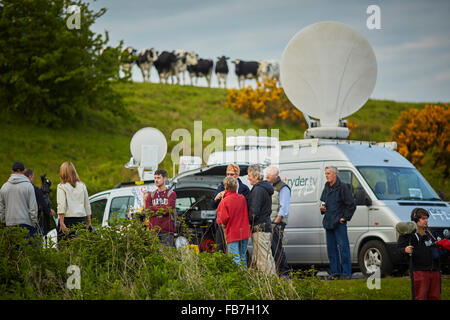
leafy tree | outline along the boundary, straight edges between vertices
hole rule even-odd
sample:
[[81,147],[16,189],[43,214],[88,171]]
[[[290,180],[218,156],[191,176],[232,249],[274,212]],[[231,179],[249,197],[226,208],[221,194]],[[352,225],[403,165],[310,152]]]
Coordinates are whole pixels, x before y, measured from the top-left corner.
[[[43,125],[51,125],[57,128],[88,116],[87,110],[107,110],[114,115],[127,117],[128,112],[123,108],[122,97],[112,89],[112,82],[119,79],[119,60],[121,43],[118,47],[105,47],[109,40],[107,31],[104,36],[96,34],[90,30],[95,21],[105,13],[106,9],[95,12],[89,9],[89,5],[80,1],[50,0],[0,0],[0,108],[8,114],[15,116],[25,117]],[[73,5],[79,6],[79,24],[74,26],[72,21],[68,21],[74,13],[68,13],[68,8]]]

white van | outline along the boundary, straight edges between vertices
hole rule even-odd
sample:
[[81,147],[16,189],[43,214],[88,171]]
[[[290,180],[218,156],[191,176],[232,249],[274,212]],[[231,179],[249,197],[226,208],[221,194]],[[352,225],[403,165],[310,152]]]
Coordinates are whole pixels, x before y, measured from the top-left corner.
[[[300,139],[302,140],[280,141],[279,156],[279,163],[271,163],[279,166],[281,179],[291,187],[291,198],[288,224],[285,229],[287,242],[285,247],[288,263],[293,264],[324,265],[328,264],[325,231],[322,225],[322,216],[319,209],[320,197],[326,181],[324,171],[326,166],[336,166],[339,171],[339,178],[352,186],[357,208],[348,226],[348,231],[353,265],[358,266],[365,275],[372,273],[379,266],[383,275],[390,274],[396,266],[402,263],[395,251],[397,238],[395,227],[397,223],[410,221],[410,212],[417,207],[422,207],[430,211],[429,227],[442,236],[443,230],[450,227],[450,207],[446,202],[442,201],[417,169],[407,160],[394,150],[396,146],[395,142],[380,143],[376,144],[370,142],[326,139]],[[201,176],[203,181],[209,181],[209,185],[218,185],[225,174],[226,165],[215,164],[187,172],[175,177],[172,181],[180,181]],[[216,164],[220,158],[232,163],[234,158],[238,164],[249,154],[247,149],[241,146],[232,150],[211,155]],[[251,188],[245,176],[248,164],[241,164],[241,179]],[[270,163],[264,162],[260,165],[266,168]]]
[[397,239],[395,227],[398,222],[410,221],[410,212],[417,207],[423,207],[430,212],[429,225],[431,229],[441,234],[445,228],[450,228],[450,209],[448,204],[442,201],[416,168],[407,160],[392,149],[392,145],[372,144],[368,142],[316,139],[307,139],[281,142],[280,159],[279,167],[281,179],[291,187],[291,200],[289,220],[286,230],[287,241],[286,252],[289,263],[327,264],[328,260],[326,247],[325,232],[322,226],[322,216],[319,209],[319,199],[325,183],[324,170],[326,166],[336,166],[339,171],[339,176],[342,181],[352,185],[357,208],[348,226],[352,262],[359,265],[361,271],[365,274],[374,272],[374,267],[380,267],[383,275],[390,274],[394,266],[400,262],[394,253]]
[[[288,224],[285,229],[286,239],[285,249],[288,263],[294,265],[327,265],[328,261],[325,234],[322,224],[322,216],[319,209],[320,198],[325,182],[324,170],[326,166],[337,166],[341,180],[352,185],[357,207],[352,219],[348,224],[348,230],[352,261],[366,275],[372,273],[378,266],[383,276],[390,274],[396,266],[402,263],[394,253],[397,239],[395,227],[398,222],[410,221],[410,212],[417,207],[423,207],[430,212],[429,225],[432,230],[442,234],[445,228],[450,229],[450,206],[440,199],[420,173],[411,163],[394,150],[395,144],[389,143],[374,144],[369,142],[325,139],[301,139],[303,140],[280,141],[279,167],[281,179],[291,187],[291,198]],[[215,212],[210,204],[215,190],[225,176],[227,163],[209,165],[181,173],[170,181],[177,195],[176,207],[179,216],[194,204],[187,217],[195,239],[194,243],[199,244],[206,240],[210,241],[214,239],[211,226],[215,218]],[[151,184],[140,186],[131,186],[109,190],[90,197],[93,215],[104,224],[114,215],[124,216],[127,207],[139,207],[143,193],[154,188]],[[241,180],[251,188],[246,176],[249,163],[239,163],[241,170]],[[228,160],[233,153],[236,159],[246,150],[226,151]]]

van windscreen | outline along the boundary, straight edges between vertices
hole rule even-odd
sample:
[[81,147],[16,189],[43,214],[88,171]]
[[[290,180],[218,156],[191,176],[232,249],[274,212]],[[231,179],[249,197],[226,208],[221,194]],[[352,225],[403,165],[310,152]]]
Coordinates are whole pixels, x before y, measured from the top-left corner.
[[376,196],[380,200],[416,200],[437,201],[441,201],[437,194],[419,172],[417,169],[413,168],[391,167],[382,167],[362,166],[357,168]]

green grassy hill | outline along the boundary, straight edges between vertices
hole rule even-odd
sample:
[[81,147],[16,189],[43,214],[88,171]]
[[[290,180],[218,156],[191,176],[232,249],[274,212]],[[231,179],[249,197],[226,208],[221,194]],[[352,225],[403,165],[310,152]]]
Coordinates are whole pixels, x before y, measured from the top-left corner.
[[[90,194],[112,187],[118,183],[137,179],[137,173],[124,168],[130,157],[129,144],[133,134],[142,127],[150,126],[155,127],[162,131],[166,137],[169,147],[168,153],[161,166],[172,175],[171,149],[180,141],[171,141],[171,134],[175,129],[182,128],[189,130],[193,140],[194,120],[202,120],[202,133],[211,128],[218,128],[225,138],[226,129],[259,129],[262,122],[246,118],[225,106],[227,90],[221,89],[141,83],[123,83],[116,85],[116,89],[124,94],[126,106],[133,114],[135,118],[132,122],[116,118],[111,115],[92,112],[80,125],[58,129],[54,129],[32,125],[25,119],[2,119],[0,129],[0,178],[1,184],[8,179],[13,161],[22,161],[25,165],[34,169],[36,176],[46,173],[55,187],[59,180],[59,165],[67,159],[75,163],[81,179],[86,183]],[[358,125],[352,133],[352,140],[388,141],[391,137],[390,128],[403,110],[413,107],[422,108],[426,103],[415,103],[369,100],[363,108],[349,118],[349,121]],[[276,122],[270,128],[279,129],[281,140],[303,138],[304,124]],[[439,172],[431,167],[424,166],[423,173],[435,189],[442,189],[448,196],[450,192],[448,183],[439,177]],[[212,142],[204,141],[203,148]],[[40,179],[35,183],[40,186]]]

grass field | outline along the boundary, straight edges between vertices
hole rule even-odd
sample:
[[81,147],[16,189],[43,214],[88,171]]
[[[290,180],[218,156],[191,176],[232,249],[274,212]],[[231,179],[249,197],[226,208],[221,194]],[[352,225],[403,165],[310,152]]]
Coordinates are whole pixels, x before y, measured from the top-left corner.
[[[126,121],[109,114],[93,112],[80,120],[80,124],[59,129],[54,129],[32,125],[25,119],[0,119],[0,137],[0,181],[6,181],[9,176],[12,163],[20,160],[27,166],[33,168],[36,176],[46,173],[55,185],[59,182],[58,173],[60,164],[67,160],[74,162],[81,178],[87,185],[90,194],[110,188],[123,181],[137,179],[137,173],[124,168],[130,157],[129,144],[133,134],[142,127],[150,126],[155,127],[162,131],[166,137],[169,147],[168,154],[160,166],[172,174],[171,150],[179,141],[171,141],[171,133],[180,127],[189,130],[194,140],[194,121],[201,120],[202,132],[212,128],[218,128],[225,138],[226,129],[259,129],[262,123],[244,117],[225,106],[227,90],[223,89],[186,86],[165,85],[149,83],[120,83],[115,88],[124,95],[125,107],[131,111],[134,117],[133,121]],[[352,132],[352,139],[359,140],[386,141],[391,139],[390,128],[403,110],[413,107],[422,108],[427,103],[415,103],[373,100],[369,100],[366,105],[347,119],[358,126]],[[303,124],[285,123],[279,121],[274,123],[270,129],[279,129],[279,135],[282,140],[303,138]],[[440,176],[439,171],[431,165],[426,163],[422,172],[435,189],[441,189],[450,196],[450,184]],[[204,140],[203,148],[212,143]]]

